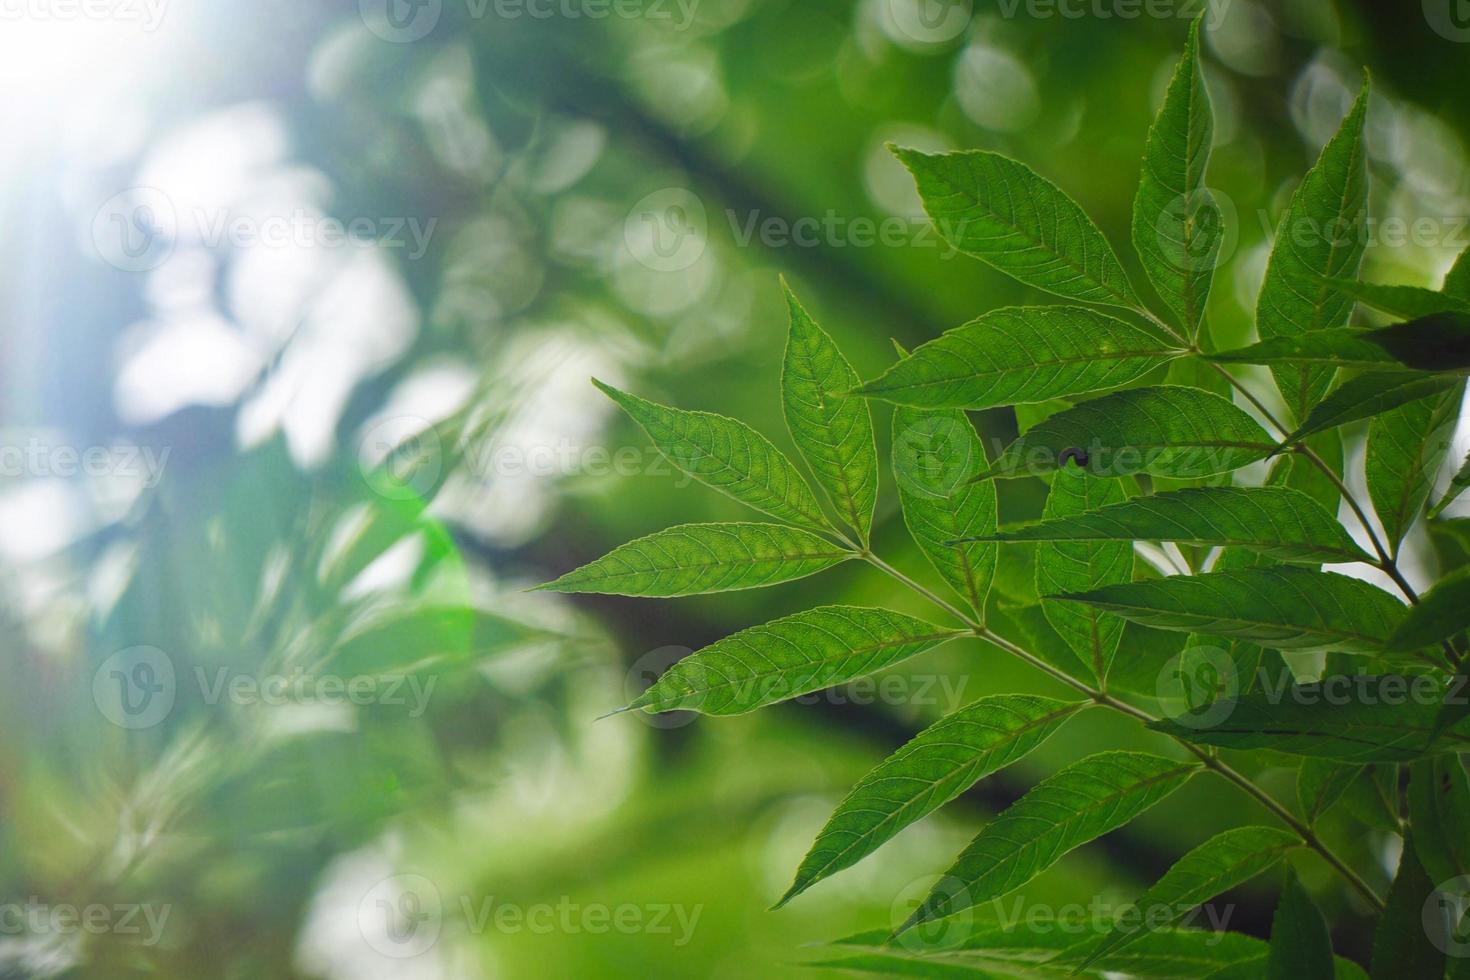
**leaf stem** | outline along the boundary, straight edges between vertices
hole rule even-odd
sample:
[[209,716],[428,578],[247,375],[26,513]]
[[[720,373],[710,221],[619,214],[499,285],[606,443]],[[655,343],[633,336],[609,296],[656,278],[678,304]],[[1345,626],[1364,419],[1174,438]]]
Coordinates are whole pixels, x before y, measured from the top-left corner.
[[[933,591],[892,566],[867,549],[861,549],[858,555],[894,580],[927,599],[968,626],[972,635],[986,641],[1038,669],[1089,698],[1093,702],[1147,724],[1158,721],[1154,716],[1097,688],[1052,665],[970,617]],[[1312,829],[1251,779],[1220,760],[1211,752],[1176,737],[1175,741],[1202,761],[1204,766],[1235,785],[1264,806],[1301,838],[1304,844],[1315,851],[1333,868],[1376,910],[1383,910],[1384,902],[1364,880],[1323,842]]]

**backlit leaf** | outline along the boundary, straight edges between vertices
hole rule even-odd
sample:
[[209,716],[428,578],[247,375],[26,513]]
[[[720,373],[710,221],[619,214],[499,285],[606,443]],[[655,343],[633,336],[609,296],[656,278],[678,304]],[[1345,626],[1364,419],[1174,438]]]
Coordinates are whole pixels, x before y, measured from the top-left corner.
[[1378,415],[1421,399],[1432,398],[1458,388],[1462,382],[1458,377],[1413,372],[1382,371],[1359,375],[1345,382],[1312,409],[1305,423],[1288,438],[1287,442],[1295,443],[1310,435]]
[[1465,389],[1462,383],[1439,394],[1403,405],[1373,417],[1369,423],[1365,467],[1367,485],[1374,508],[1383,526],[1391,549],[1396,549],[1424,507],[1453,438]]
[[1294,872],[1288,867],[1285,884],[1273,919],[1269,951],[1264,977],[1268,980],[1333,980],[1335,971],[1330,938],[1325,919],[1300,884]]

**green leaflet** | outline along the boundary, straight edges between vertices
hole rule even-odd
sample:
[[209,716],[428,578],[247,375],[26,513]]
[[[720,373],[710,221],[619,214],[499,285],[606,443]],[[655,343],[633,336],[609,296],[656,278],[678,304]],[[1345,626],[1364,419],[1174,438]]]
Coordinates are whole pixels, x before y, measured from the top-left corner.
[[1317,683],[1293,685],[1256,692],[1216,704],[1204,724],[1185,725],[1169,719],[1152,722],[1148,727],[1194,743],[1241,749],[1264,749],[1352,764],[1411,762],[1433,752],[1470,751],[1470,724],[1459,722],[1431,743],[1440,692],[1439,684],[1428,676],[1376,675],[1335,675]]
[[1226,831],[1213,837],[1184,855],[1115,922],[1113,930],[1085,959],[1085,966],[1155,929],[1171,924],[1194,907],[1257,876],[1272,866],[1291,850],[1303,846],[1302,840],[1293,833],[1269,827],[1243,827]]
[[863,543],[868,542],[877,495],[878,461],[873,425],[867,405],[857,400],[838,397],[835,393],[846,392],[860,380],[831,337],[813,320],[783,281],[790,314],[790,325],[780,386],[786,423],[796,445],[844,520],[857,531]]
[[1151,334],[1114,317],[1079,307],[1012,307],[989,312],[922,345],[890,367],[882,376],[855,389],[855,394],[915,407],[980,409],[1040,401],[1116,387],[1132,382],[1177,354]]
[[1364,770],[1362,766],[1340,764],[1326,759],[1304,757],[1299,768],[1296,786],[1297,797],[1307,823],[1311,825],[1338,801]]
[[1267,980],[1333,980],[1335,970],[1332,950],[1327,925],[1322,915],[1300,884],[1295,874],[1288,866],[1284,888],[1273,919],[1269,951],[1264,976]]
[[954,539],[994,532],[997,525],[997,501],[994,483],[973,481],[987,466],[984,444],[963,412],[956,410],[922,410],[898,406],[893,415],[892,459],[904,520],[914,540],[944,580],[964,598],[977,617],[982,617],[997,567],[998,545],[975,542],[951,544]]
[[[1131,580],[1133,572],[1133,545],[1125,541],[1061,541],[1039,544],[1036,554],[1036,587],[1039,596],[1087,590]],[[1095,609],[1041,599],[1043,615],[1092,674],[1099,686],[1104,682],[1123,633],[1124,620]],[[1109,505],[1118,506],[1126,499],[1122,481],[1096,478],[1073,466],[1056,472],[1044,508],[1044,517],[1061,520]]]
[[1445,494],[1428,512],[1428,518],[1436,518],[1470,486],[1470,453],[1468,453],[1460,468],[1452,478]]
[[1444,279],[1442,289],[1444,293],[1461,299],[1470,300],[1470,247],[1467,247],[1460,255]]
[[1296,443],[1310,435],[1387,412],[1402,405],[1437,396],[1456,388],[1462,383],[1461,379],[1451,376],[1402,371],[1379,371],[1359,375],[1342,384],[1313,408],[1305,423],[1287,439],[1287,443]]
[[1004,542],[1029,541],[1159,540],[1203,546],[1243,547],[1279,560],[1318,564],[1372,560],[1355,543],[1333,516],[1306,494],[1281,486],[1188,488],[1133,499],[1087,510],[1074,516],[1052,518],[991,535],[986,539]]
[[1121,477],[1140,473],[1179,478],[1198,478],[1227,472],[1264,458],[1279,447],[1252,418],[1225,398],[1196,389],[1174,386],[1157,386],[1125,390],[1087,401],[1040,421],[1006,448],[989,475],[1004,478],[1051,473],[1070,461],[1096,476]]
[[751,523],[719,523],[676,526],[621,545],[607,555],[541,586],[536,590],[652,597],[671,597],[763,587],[808,576],[856,555],[808,531],[782,525]]
[[791,461],[765,437],[737,420],[710,413],[680,410],[653,403],[593,379],[594,384],[616,402],[645,431],[665,458],[682,471],[737,500],[780,519],[815,528],[825,528],[828,524],[809,486]]
[[[1345,326],[1354,302],[1326,280],[1355,277],[1366,245],[1367,175],[1363,135],[1368,101],[1368,85],[1365,78],[1363,90],[1339,129],[1295,192],[1277,232],[1257,305],[1256,324],[1262,340]],[[1279,388],[1298,421],[1306,418],[1310,408],[1326,394],[1334,372],[1322,367],[1295,365],[1272,368]]]
[[[830,945],[841,952],[861,952],[856,958],[813,964],[893,976],[991,978],[1013,977],[1118,976],[1164,980],[1202,978],[1230,965],[1264,960],[1268,949],[1263,941],[1238,933],[1219,933],[1197,929],[1165,928],[1151,932],[1084,969],[1079,965],[1092,939],[1077,943],[1077,936],[1095,927],[1090,917],[1064,918],[1045,930],[1027,928],[1021,918],[1030,907],[1020,904],[1014,911],[984,906],[932,925],[940,940],[930,942],[923,929],[909,930],[888,946],[886,931],[875,931],[848,937]],[[947,953],[962,954],[941,959],[933,958]]]
[[1374,508],[1386,532],[1389,548],[1396,550],[1423,508],[1452,441],[1464,393],[1463,383],[1437,395],[1406,404],[1374,417],[1369,424],[1365,467],[1367,484]]
[[1426,939],[1424,918],[1427,904],[1432,901],[1435,885],[1419,862],[1413,840],[1416,833],[1406,833],[1398,871],[1391,885],[1374,939],[1370,971],[1373,980],[1444,980],[1446,957],[1444,951]]
[[1029,695],[1011,694],[982,698],[936,722],[863,777],[829,818],[803,861],[792,885],[775,907],[781,907],[808,887],[870,854],[904,828],[958,796],[977,781],[1025,756],[1089,702],[1064,702]]
[[351,676],[401,673],[433,664],[464,665],[559,635],[492,612],[465,605],[414,605],[383,610],[371,609],[366,615],[351,621],[331,650],[325,665],[341,676]]
[[1407,653],[1435,646],[1470,627],[1470,565],[1445,577],[1423,596],[1419,604],[1409,609],[1402,621],[1385,643],[1385,651],[1393,653]]
[[962,251],[1027,284],[1071,299],[1134,308],[1140,304],[1113,250],[1095,224],[1069,196],[1026,165],[992,152],[977,150],[930,155],[910,148],[890,147],[913,175],[925,208],[941,237]]
[[1333,650],[1376,655],[1405,614],[1405,606],[1387,593],[1363,581],[1335,573],[1283,566],[1208,573],[1117,585],[1054,598],[1089,604],[1148,626],[1240,638],[1281,650]]
[[1185,52],[1170,83],[1163,104],[1149,131],[1132,218],[1132,239],[1149,280],[1191,338],[1196,337],[1209,293],[1222,238],[1222,216],[1204,180],[1213,138],[1213,115],[1199,60],[1199,20],[1191,28]]
[[1403,368],[1426,372],[1463,373],[1470,365],[1470,316],[1458,313],[1431,315],[1382,328],[1321,331],[1271,338],[1241,349],[1205,355],[1209,360],[1226,363],[1274,364],[1281,362],[1334,367],[1392,369]]
[[1071,850],[1125,824],[1183,785],[1201,766],[1197,763],[1176,761],[1138,752],[1105,752],[1087,757],[1042,781],[985,827],[964,851],[922,904],[898,930],[899,934],[913,926],[1000,897],[1029,881]]
[[1414,846],[1420,862],[1434,881],[1445,882],[1470,873],[1470,790],[1463,765],[1456,755],[1441,755],[1414,763],[1411,769],[1408,798],[1409,815],[1414,831]]
[[1470,313],[1470,301],[1448,293],[1411,285],[1389,285],[1363,282],[1353,279],[1329,279],[1328,284],[1359,302],[1384,312],[1408,319],[1413,319],[1445,313]]
[[833,605],[808,610],[740,631],[705,647],[671,667],[650,688],[622,710],[645,709],[652,713],[688,709],[709,715],[733,715],[849,681],[881,670],[963,633],[883,609]]

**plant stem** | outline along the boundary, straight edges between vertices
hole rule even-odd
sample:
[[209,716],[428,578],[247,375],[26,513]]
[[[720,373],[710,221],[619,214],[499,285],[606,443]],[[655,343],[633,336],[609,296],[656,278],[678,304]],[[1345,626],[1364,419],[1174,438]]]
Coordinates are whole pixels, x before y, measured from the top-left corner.
[[[1116,698],[1050,664],[973,619],[932,590],[893,567],[865,548],[858,553],[862,558],[893,579],[936,605],[967,625],[973,635],[990,643],[1076,690],[1098,704],[1147,724],[1158,720],[1151,714]],[[1258,801],[1282,821],[1346,880],[1375,909],[1382,910],[1384,903],[1367,883],[1320,839],[1314,831],[1251,779],[1221,761],[1209,752],[1182,739],[1174,738],[1180,745],[1201,760],[1202,764]]]

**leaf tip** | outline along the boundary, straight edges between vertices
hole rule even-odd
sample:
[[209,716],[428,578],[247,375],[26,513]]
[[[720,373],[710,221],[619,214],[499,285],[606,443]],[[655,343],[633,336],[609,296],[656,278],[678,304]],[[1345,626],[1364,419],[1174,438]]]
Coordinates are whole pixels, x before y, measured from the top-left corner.
[[592,720],[598,721],[634,710],[635,704],[629,704],[598,716]]

